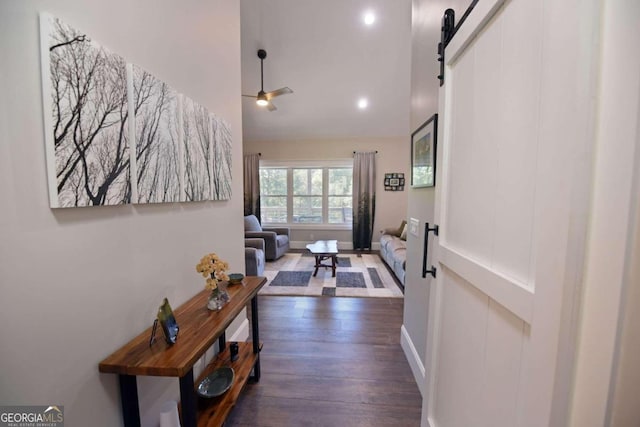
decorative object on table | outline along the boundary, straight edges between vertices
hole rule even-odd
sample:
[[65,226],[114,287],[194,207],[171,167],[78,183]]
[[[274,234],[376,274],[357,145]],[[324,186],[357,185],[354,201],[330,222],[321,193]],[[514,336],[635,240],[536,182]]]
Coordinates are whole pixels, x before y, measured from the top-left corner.
[[204,256],[196,266],[196,270],[206,278],[205,288],[211,291],[207,307],[211,310],[219,310],[231,299],[226,289],[226,282],[230,280],[226,272],[229,268],[228,263],[222,260],[215,253],[211,253]]
[[233,369],[229,367],[221,367],[216,369],[210,374],[205,377],[200,383],[197,388],[197,394],[202,397],[207,398],[212,398],[220,395],[226,392],[231,386],[233,382],[235,374]]
[[384,183],[385,191],[404,191],[405,181],[404,173],[385,173]]
[[230,343],[230,359],[232,362],[237,360],[239,356],[238,354],[239,352],[239,346],[238,342],[234,342]]
[[149,342],[149,347],[151,347],[155,341],[156,337],[157,328],[158,324],[158,319],[157,317],[154,321],[152,328],[152,330]]
[[243,278],[244,280],[244,275],[241,273],[231,273],[233,274],[229,274],[229,284],[232,285],[242,283]]
[[177,337],[179,331],[179,327],[167,298],[164,298],[162,305],[159,308],[157,316],[159,322],[161,326],[168,344],[171,345],[176,343]]
[[420,187],[431,187],[435,186],[436,163],[437,145],[437,130],[438,114],[435,114],[424,123],[415,131],[411,134],[411,186],[415,188]]

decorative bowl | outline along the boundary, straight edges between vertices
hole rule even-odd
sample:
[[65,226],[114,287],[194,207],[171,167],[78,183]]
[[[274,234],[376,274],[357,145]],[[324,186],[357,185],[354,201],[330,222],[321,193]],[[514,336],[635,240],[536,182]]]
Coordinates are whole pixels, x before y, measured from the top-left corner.
[[197,394],[204,398],[210,398],[218,396],[226,392],[231,386],[233,382],[235,374],[233,369],[229,367],[219,367],[201,381],[197,388]]
[[229,283],[232,284],[236,284],[241,283],[244,277],[244,275],[240,273],[231,273],[233,274],[229,274]]

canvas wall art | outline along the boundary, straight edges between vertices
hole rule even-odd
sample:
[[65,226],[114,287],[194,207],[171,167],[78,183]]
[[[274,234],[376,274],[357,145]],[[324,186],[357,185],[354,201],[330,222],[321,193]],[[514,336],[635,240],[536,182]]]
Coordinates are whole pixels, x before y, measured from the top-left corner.
[[219,117],[213,116],[212,119],[213,150],[212,175],[212,200],[229,200],[231,196],[231,185],[232,141],[231,132],[227,123]]
[[123,58],[108,51],[92,40],[90,36],[44,13],[41,17],[41,33],[47,164],[49,183],[50,203],[52,207],[90,206],[97,205],[116,205],[130,202],[131,196],[127,91],[125,62]]
[[198,201],[209,200],[211,196],[212,152],[212,119],[208,111],[202,106],[188,97],[183,97],[182,104],[183,137],[184,163],[184,201]]
[[176,202],[180,201],[181,161],[179,140],[180,136],[180,127],[178,111],[178,95],[174,89],[138,66],[133,65],[129,68],[133,79],[133,106],[135,122],[135,155],[132,159],[135,171],[134,200],[138,203],[151,203]]
[[183,95],[141,67],[126,63],[122,57],[112,53],[91,39],[89,35],[44,12],[41,16],[42,81],[44,106],[45,144],[50,204],[51,208],[138,203],[167,203],[185,201],[228,200],[231,196],[232,135],[227,123],[194,100]]

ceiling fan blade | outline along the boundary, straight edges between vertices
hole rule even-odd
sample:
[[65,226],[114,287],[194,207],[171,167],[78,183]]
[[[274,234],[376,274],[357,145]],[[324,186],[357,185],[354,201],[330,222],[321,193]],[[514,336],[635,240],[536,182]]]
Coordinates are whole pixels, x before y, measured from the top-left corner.
[[247,97],[254,98],[255,100],[256,96],[257,95],[248,95],[242,94],[243,97]]
[[269,111],[273,111],[277,110],[276,106],[273,103],[269,102],[266,107]]
[[277,96],[293,93],[291,89],[287,87],[285,87],[266,93],[265,95],[267,98],[269,100]]

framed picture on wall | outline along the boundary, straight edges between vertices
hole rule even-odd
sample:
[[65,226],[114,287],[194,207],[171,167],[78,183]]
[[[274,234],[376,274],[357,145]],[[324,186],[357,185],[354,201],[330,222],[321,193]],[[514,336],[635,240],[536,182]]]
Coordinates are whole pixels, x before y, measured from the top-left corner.
[[405,183],[404,173],[385,173],[384,183],[385,191],[404,191],[404,187]]
[[415,188],[424,187],[431,187],[435,186],[437,135],[437,123],[438,115],[434,114],[415,131],[411,134],[411,187]]

